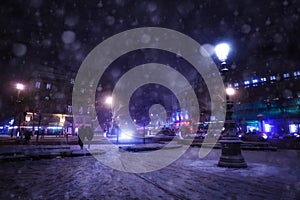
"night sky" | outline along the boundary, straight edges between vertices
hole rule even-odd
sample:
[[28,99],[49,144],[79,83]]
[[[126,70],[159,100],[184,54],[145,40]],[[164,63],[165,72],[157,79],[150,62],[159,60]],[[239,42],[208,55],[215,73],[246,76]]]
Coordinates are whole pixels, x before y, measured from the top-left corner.
[[126,0],[96,1],[92,0],[86,1],[48,1],[34,0],[28,1],[17,0],[13,1],[1,1],[0,17],[0,67],[1,71],[0,78],[1,85],[0,100],[0,110],[4,109],[5,100],[12,90],[12,83],[24,79],[35,70],[53,68],[57,70],[65,66],[71,71],[77,71],[83,60],[94,47],[110,36],[129,29],[148,26],[161,27],[173,29],[188,35],[203,45],[210,46],[225,41],[230,43],[232,50],[229,56],[229,62],[231,66],[231,76],[240,81],[256,74],[273,74],[292,71],[300,68],[300,50],[299,27],[300,5],[298,0],[260,1],[252,1],[248,0],[240,1],[214,1],[210,0],[198,1],[189,0],[185,1],[148,1]]

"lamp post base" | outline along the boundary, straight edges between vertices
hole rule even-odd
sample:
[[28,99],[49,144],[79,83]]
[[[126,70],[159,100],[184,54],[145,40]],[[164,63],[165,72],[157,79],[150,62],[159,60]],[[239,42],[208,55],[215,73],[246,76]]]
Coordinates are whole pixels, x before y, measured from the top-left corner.
[[241,149],[240,148],[241,142],[238,138],[234,137],[223,137],[219,142],[221,143],[222,149],[222,153],[219,161],[218,164],[219,167],[238,168],[245,168],[248,166],[247,165],[241,153]]

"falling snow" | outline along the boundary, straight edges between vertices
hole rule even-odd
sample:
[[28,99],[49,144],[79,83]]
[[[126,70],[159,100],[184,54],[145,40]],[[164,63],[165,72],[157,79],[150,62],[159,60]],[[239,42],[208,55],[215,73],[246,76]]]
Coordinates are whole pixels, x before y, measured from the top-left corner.
[[114,25],[115,21],[115,18],[112,16],[107,16],[105,20],[105,23],[110,26]]
[[17,43],[13,45],[13,52],[16,56],[20,57],[24,56],[27,52],[27,48],[26,45],[19,43]]
[[62,34],[61,38],[64,43],[66,44],[70,44],[74,42],[76,37],[76,36],[75,32],[71,31],[64,31]]

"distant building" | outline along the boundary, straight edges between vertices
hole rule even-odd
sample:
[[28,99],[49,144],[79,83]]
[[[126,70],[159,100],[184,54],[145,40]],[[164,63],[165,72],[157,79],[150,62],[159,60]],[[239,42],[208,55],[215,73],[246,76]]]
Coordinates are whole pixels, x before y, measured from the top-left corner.
[[22,108],[18,112],[22,113],[16,115],[15,121],[14,125],[18,125],[35,128],[37,128],[39,124],[42,129],[49,128],[50,132],[61,131],[66,128],[70,132],[74,132],[72,112],[72,90],[76,73],[70,69],[71,68],[66,66],[56,71],[55,68],[46,67],[42,67],[34,71],[30,75],[29,73],[23,83],[27,89],[23,93],[22,102],[18,105]]
[[296,71],[292,72],[288,72],[281,74],[272,74],[268,76],[265,75],[260,77],[257,76],[242,82],[231,83],[238,91],[236,96],[232,98],[236,103],[233,118],[237,121],[239,125],[243,127],[244,131],[250,131],[254,129],[266,132],[270,135],[282,136],[296,132],[299,132],[300,128],[300,71]]

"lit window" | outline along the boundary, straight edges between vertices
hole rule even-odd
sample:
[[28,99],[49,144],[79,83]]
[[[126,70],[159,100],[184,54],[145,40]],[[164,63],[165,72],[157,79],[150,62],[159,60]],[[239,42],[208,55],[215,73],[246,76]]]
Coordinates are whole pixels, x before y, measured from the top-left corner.
[[83,114],[83,107],[81,105],[79,109],[79,114]]
[[283,73],[284,78],[289,78],[290,77],[289,73],[285,73],[284,75]]
[[67,108],[68,112],[68,113],[72,113],[72,106],[70,105],[69,104]]
[[289,127],[289,132],[292,133],[298,133],[299,128],[298,127],[296,124],[290,124]]
[[234,87],[239,87],[239,83],[234,83]]
[[266,78],[264,76],[262,79],[261,77],[261,82],[266,82]]
[[35,84],[35,87],[38,89],[40,89],[41,85],[41,82],[37,81]]
[[249,87],[250,81],[244,81],[244,87],[247,88]]
[[276,77],[274,76],[270,76],[270,80],[273,81],[271,80],[276,80]]
[[300,71],[296,71],[295,73],[294,71],[294,76],[297,77],[295,76],[300,76]]
[[46,89],[49,90],[51,89],[51,83],[47,83],[46,85]]
[[264,128],[265,132],[269,133],[270,131],[271,133],[272,128],[273,127],[269,124],[264,124]]
[[252,80],[252,82],[254,87],[258,86],[258,81],[259,80],[256,79]]

